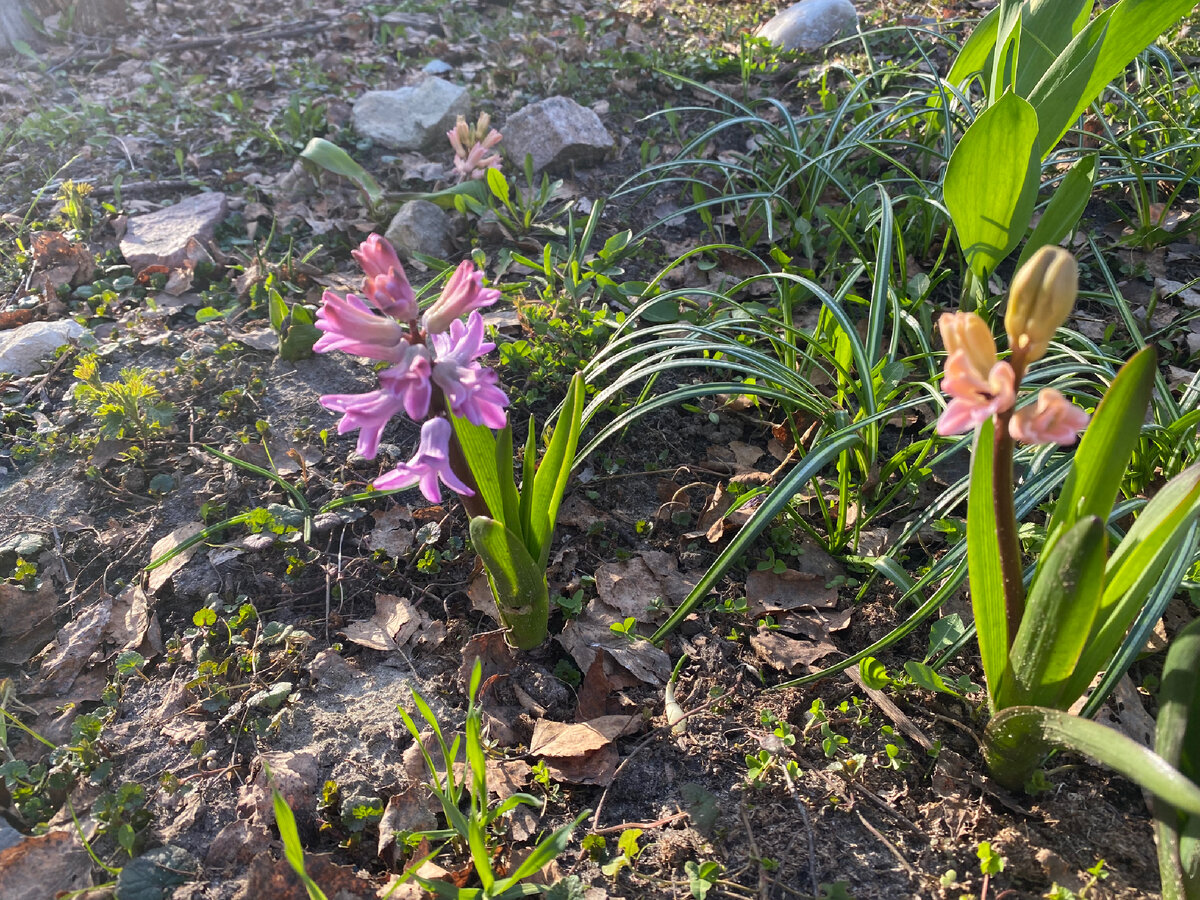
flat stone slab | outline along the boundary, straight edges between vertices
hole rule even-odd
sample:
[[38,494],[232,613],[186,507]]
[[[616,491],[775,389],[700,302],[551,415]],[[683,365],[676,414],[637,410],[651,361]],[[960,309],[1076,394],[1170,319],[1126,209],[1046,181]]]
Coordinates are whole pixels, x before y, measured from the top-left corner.
[[162,265],[169,269],[179,268],[188,260],[190,251],[194,244],[206,245],[212,240],[217,226],[228,214],[227,198],[222,192],[200,194],[184,199],[172,206],[129,218],[125,235],[120,242],[120,249],[126,260],[135,271],[140,271],[152,265]]
[[368,91],[354,103],[352,114],[353,126],[358,133],[390,149],[404,151],[429,151],[441,146],[450,149],[445,133],[453,128],[459,115],[467,116],[470,108],[470,98],[466,89],[438,77],[428,77],[417,85],[388,91]]

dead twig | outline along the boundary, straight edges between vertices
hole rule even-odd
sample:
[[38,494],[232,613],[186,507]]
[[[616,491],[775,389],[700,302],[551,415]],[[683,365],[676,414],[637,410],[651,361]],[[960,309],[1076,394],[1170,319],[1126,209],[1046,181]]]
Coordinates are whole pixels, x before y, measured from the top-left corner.
[[819,895],[818,874],[818,867],[815,849],[815,840],[811,823],[807,810],[799,796],[798,792],[787,766],[783,765],[782,769],[788,789],[804,823],[808,841],[809,869],[813,897]]
[[592,830],[596,834],[603,834],[616,833],[635,828],[640,829],[644,831],[661,827],[679,820],[689,815],[686,811],[682,811],[650,823],[629,822]]

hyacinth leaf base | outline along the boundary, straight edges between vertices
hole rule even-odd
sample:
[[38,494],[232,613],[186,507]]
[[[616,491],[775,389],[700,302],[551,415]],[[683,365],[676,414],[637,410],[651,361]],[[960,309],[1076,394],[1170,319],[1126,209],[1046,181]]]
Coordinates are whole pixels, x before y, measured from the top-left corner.
[[509,642],[518,649],[529,650],[541,645],[547,637],[549,606],[548,587],[544,568],[532,559],[522,540],[500,522],[486,516],[475,516],[470,523],[470,534],[473,546],[483,561],[502,625],[506,630]]

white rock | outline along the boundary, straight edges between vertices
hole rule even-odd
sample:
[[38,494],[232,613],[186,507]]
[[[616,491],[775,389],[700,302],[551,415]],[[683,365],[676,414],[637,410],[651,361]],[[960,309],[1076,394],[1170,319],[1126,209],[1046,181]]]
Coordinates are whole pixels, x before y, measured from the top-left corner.
[[436,77],[428,77],[416,86],[389,91],[369,91],[356,101],[353,108],[353,125],[357,132],[388,148],[403,151],[431,150],[441,146],[450,149],[445,133],[454,126],[459,115],[467,116],[471,101],[466,89]]
[[222,192],[199,194],[182,200],[174,205],[129,219],[126,232],[120,243],[120,249],[126,260],[136,272],[152,265],[162,265],[168,268],[177,268],[196,253],[197,243],[201,249],[212,240],[216,227],[227,216],[228,208],[226,197]]
[[0,332],[0,372],[7,372],[17,376],[26,376],[47,367],[43,361],[71,339],[78,339],[86,330],[83,326],[71,319],[62,319],[54,321],[42,321],[29,323],[7,332]]
[[783,10],[759,28],[755,34],[786,50],[812,51],[824,47],[843,32],[855,28],[858,14],[850,0],[803,0]]
[[428,200],[413,200],[402,205],[393,218],[385,234],[386,239],[393,245],[401,257],[407,259],[412,257],[415,252],[446,260],[452,252],[452,228],[449,218],[440,207]]
[[589,165],[601,162],[615,144],[595,112],[566,97],[554,96],[527,106],[510,116],[504,125],[505,146],[517,169],[522,169],[527,154],[531,156],[535,172],[547,168],[561,170],[573,164]]

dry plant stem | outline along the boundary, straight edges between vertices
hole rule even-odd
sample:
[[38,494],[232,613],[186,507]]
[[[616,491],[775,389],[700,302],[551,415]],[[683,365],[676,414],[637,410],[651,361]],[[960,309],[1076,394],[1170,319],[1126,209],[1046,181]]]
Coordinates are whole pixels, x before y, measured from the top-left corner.
[[[993,455],[992,489],[1007,622],[1007,643],[1010,648],[1015,639],[1024,613],[1025,595],[1021,554],[1015,510],[1013,462],[1014,442],[1009,432],[1009,424],[1015,409],[1010,408],[996,415]],[[1015,349],[1010,359],[1014,374],[1014,391],[1018,391],[1025,367],[1024,350]]]
[[817,863],[815,848],[815,839],[810,819],[806,808],[800,798],[790,774],[785,764],[782,769],[788,789],[804,823],[808,841],[809,871],[813,897],[819,894]]
[[770,881],[765,868],[762,864],[762,855],[758,847],[746,809],[744,799],[738,810],[740,814],[752,855],[757,864],[758,874],[758,888],[760,897],[764,900],[769,900],[770,888]]

